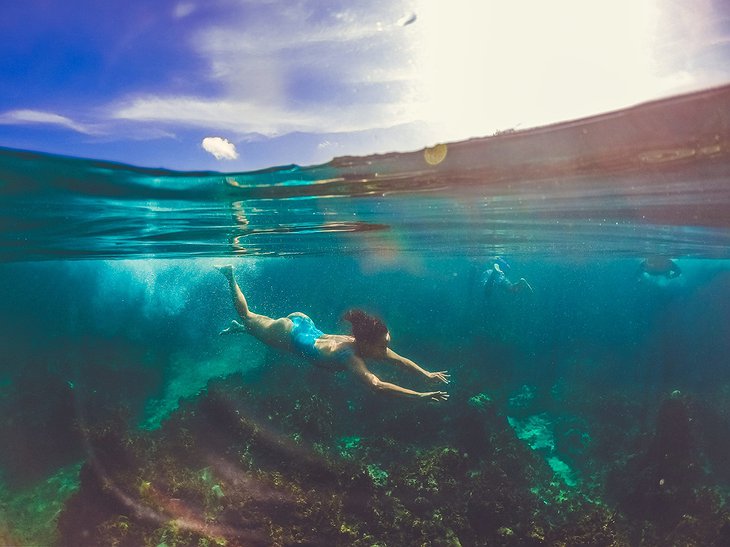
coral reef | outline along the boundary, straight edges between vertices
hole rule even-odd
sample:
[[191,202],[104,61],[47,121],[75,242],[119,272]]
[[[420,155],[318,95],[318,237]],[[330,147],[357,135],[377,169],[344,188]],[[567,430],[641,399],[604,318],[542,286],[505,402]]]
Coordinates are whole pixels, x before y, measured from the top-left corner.
[[[616,463],[609,472],[609,496],[595,480],[583,480],[571,487],[550,463],[559,439],[548,447],[530,447],[532,436],[517,434],[493,397],[485,393],[454,399],[446,413],[443,406],[380,399],[388,409],[374,414],[366,393],[361,401],[328,395],[329,384],[313,393],[305,380],[290,382],[285,392],[271,394],[260,388],[261,384],[239,374],[211,382],[201,395],[180,401],[179,408],[154,432],[131,427],[125,415],[82,426],[89,452],[78,490],[67,503],[57,525],[62,546],[317,545],[394,546],[521,545],[719,545],[730,536],[730,517],[719,490],[703,479],[700,449],[694,440],[691,406],[682,396],[667,399],[658,413],[654,432],[636,455]],[[573,431],[544,417],[526,422],[540,438],[547,438],[545,429]],[[279,372],[263,372],[263,383],[270,384]],[[591,451],[590,438],[585,437],[582,452]]]

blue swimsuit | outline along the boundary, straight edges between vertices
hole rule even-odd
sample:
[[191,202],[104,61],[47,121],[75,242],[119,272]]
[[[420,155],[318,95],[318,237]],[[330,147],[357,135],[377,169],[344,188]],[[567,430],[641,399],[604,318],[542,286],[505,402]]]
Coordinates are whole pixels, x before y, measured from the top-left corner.
[[290,318],[293,324],[291,332],[292,343],[295,349],[307,358],[316,359],[320,358],[320,354],[315,345],[316,340],[325,334],[317,328],[309,317],[294,316]]
[[[303,356],[316,362],[328,362],[332,364],[332,359],[323,359],[315,344],[316,340],[325,334],[317,328],[311,318],[305,316],[295,315],[289,317],[292,322],[291,338],[294,349]],[[340,362],[346,360],[354,354],[353,350],[349,348],[344,348],[335,354],[335,361],[341,361],[334,367],[329,366],[324,368],[329,368],[333,370],[345,370],[344,363]]]

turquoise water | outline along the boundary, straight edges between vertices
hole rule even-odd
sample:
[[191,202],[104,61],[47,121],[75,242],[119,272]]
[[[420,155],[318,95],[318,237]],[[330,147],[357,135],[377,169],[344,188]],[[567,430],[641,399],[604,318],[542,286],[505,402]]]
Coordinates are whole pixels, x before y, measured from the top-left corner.
[[[730,373],[726,363],[730,350],[730,208],[727,88],[605,117],[403,154],[340,159],[318,167],[288,166],[255,173],[182,173],[0,149],[0,348],[0,509],[0,539],[9,544],[108,545],[722,545],[729,539]],[[396,351],[430,370],[450,371],[449,400],[439,404],[374,394],[345,373],[334,374],[268,348],[247,335],[217,336],[235,315],[224,280],[213,266],[230,262],[253,310],[275,317],[302,310],[325,332],[348,332],[340,317],[349,307],[363,307],[385,319]],[[509,262],[508,278],[528,280],[534,292],[485,291],[484,278],[496,255]],[[371,368],[382,378],[417,390],[433,389],[419,377],[376,362]],[[639,266],[649,257],[671,259],[682,270],[679,277],[642,274]]]

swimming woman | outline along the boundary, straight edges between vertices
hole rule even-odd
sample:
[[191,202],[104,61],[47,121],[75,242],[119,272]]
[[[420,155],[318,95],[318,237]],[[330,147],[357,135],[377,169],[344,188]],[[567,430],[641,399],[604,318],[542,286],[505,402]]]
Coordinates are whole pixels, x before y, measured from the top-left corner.
[[483,275],[484,283],[484,296],[489,297],[496,286],[507,292],[516,293],[526,289],[531,293],[534,291],[525,278],[521,278],[516,282],[511,282],[507,277],[505,270],[511,270],[510,266],[505,260],[500,257],[494,257],[490,262],[490,268],[486,270]]
[[650,256],[641,262],[639,266],[637,276],[639,281],[646,279],[650,276],[655,277],[664,277],[668,279],[673,279],[678,277],[682,274],[682,270],[672,259],[662,256]]
[[309,360],[335,370],[349,370],[358,379],[375,391],[401,396],[426,399],[434,401],[446,401],[449,395],[444,391],[418,392],[381,380],[367,368],[365,359],[382,360],[421,374],[427,379],[449,384],[449,375],[446,371],[428,372],[411,360],[400,356],[388,347],[391,340],[387,327],[382,321],[359,310],[349,310],[343,317],[352,324],[352,336],[325,334],[316,327],[311,319],[303,313],[295,312],[283,318],[274,319],[251,311],[243,294],[235,280],[232,265],[217,267],[228,281],[234,306],[243,322],[234,321],[221,334],[244,332],[252,335],[269,346],[301,355]]

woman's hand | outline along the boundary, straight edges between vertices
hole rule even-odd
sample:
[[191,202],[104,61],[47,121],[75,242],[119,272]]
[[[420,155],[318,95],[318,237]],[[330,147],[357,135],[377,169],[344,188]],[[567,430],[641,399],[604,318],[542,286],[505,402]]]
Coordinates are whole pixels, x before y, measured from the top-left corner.
[[448,384],[450,381],[450,375],[445,371],[440,371],[438,372],[428,372],[427,377],[431,380],[439,381]]
[[434,392],[425,392],[421,394],[421,398],[427,398],[431,401],[440,402],[448,400],[449,396],[447,392],[441,391],[436,391]]

